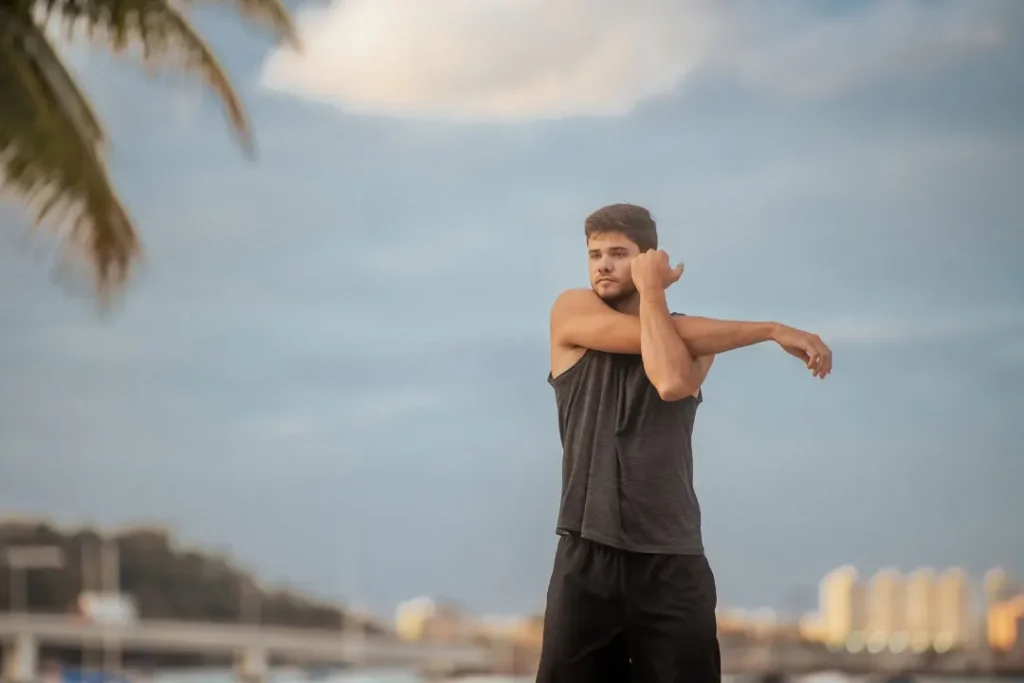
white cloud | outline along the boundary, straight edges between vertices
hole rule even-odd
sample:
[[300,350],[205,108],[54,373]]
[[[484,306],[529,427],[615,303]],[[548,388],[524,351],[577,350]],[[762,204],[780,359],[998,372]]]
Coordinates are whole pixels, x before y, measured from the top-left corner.
[[717,0],[561,0],[557,3],[538,0],[333,0],[328,6],[307,8],[297,16],[306,49],[300,54],[281,48],[270,55],[261,78],[267,88],[333,104],[351,112],[498,121],[590,115],[622,116],[643,101],[673,92],[686,75],[703,66],[724,71],[744,82],[788,96],[822,97],[901,72],[938,66],[969,51],[990,48],[1001,40],[1000,16],[1009,5],[1003,0],[984,3],[974,0],[929,5],[912,0],[891,0],[848,16],[831,17],[792,13],[801,5],[788,5],[789,12],[751,0],[723,4]]
[[264,71],[264,83],[270,87],[336,103],[347,108],[375,112],[420,113],[461,118],[509,119],[587,114],[620,115],[645,97],[670,91],[706,49],[708,30],[704,16],[686,0],[637,0],[627,5],[616,0],[445,0],[429,3],[414,0],[337,0],[328,7],[304,10],[298,17],[306,49],[302,55],[280,50],[271,56]]

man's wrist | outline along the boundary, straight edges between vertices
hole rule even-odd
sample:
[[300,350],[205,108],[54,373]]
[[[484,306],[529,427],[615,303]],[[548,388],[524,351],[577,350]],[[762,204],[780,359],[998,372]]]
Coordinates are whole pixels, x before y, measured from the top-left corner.
[[667,306],[667,297],[664,289],[649,288],[637,289],[641,303],[660,304]]
[[780,338],[780,335],[785,326],[780,323],[774,322],[762,323],[765,327],[766,333],[766,341],[770,340],[771,341],[778,342]]

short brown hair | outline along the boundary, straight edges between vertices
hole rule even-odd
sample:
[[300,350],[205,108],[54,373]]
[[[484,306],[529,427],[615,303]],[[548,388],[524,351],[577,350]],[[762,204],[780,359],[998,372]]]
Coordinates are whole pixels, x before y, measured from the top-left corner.
[[599,209],[588,216],[585,222],[585,234],[588,239],[594,235],[613,232],[621,233],[632,241],[637,244],[641,252],[657,249],[658,243],[656,223],[648,210],[640,206],[629,204],[612,204]]

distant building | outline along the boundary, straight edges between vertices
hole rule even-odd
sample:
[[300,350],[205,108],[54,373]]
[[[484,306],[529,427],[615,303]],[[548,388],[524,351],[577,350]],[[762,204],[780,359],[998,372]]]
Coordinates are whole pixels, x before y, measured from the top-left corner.
[[449,641],[465,639],[474,635],[475,627],[473,621],[464,617],[458,609],[451,605],[445,604],[437,604],[433,614],[426,620],[423,636],[428,639],[438,641]]
[[938,579],[936,602],[937,635],[933,644],[939,652],[971,645],[975,639],[974,619],[970,585],[966,574],[961,568],[953,568],[945,571]]
[[906,579],[906,629],[911,647],[916,651],[921,652],[932,647],[939,632],[938,609],[938,585],[936,573],[931,568],[925,568],[914,571]]
[[802,616],[798,623],[798,632],[801,640],[809,642],[825,643],[829,641],[829,636],[824,619],[821,614],[813,613]]
[[866,596],[866,613],[865,634],[868,647],[876,652],[886,649],[900,650],[908,644],[906,612],[907,600],[907,586],[901,573],[894,569],[886,569],[879,572],[871,579]]
[[395,625],[397,635],[404,640],[414,641],[423,639],[438,640],[456,640],[471,637],[477,630],[476,624],[462,615],[454,606],[437,603],[430,598],[422,597],[401,604],[396,611]]
[[426,597],[421,597],[400,604],[396,610],[395,625],[397,635],[402,639],[412,641],[420,640],[425,634],[427,623],[437,610],[434,601]]
[[832,571],[823,578],[819,586],[819,619],[815,627],[822,636],[825,643],[833,647],[844,647],[862,627],[863,617],[863,598],[857,570],[853,567],[848,565]]
[[1003,602],[998,602],[990,605],[988,610],[987,621],[988,645],[994,649],[1004,651],[1017,651],[1024,645],[1024,633],[1021,629],[1021,622],[1024,618],[1024,594]]

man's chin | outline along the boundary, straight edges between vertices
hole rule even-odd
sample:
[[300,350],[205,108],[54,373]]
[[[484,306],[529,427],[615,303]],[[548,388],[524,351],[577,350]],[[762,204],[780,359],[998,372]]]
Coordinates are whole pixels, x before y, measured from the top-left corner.
[[603,300],[609,303],[614,303],[631,296],[633,290],[622,287],[617,284],[599,284],[592,287],[593,291]]

